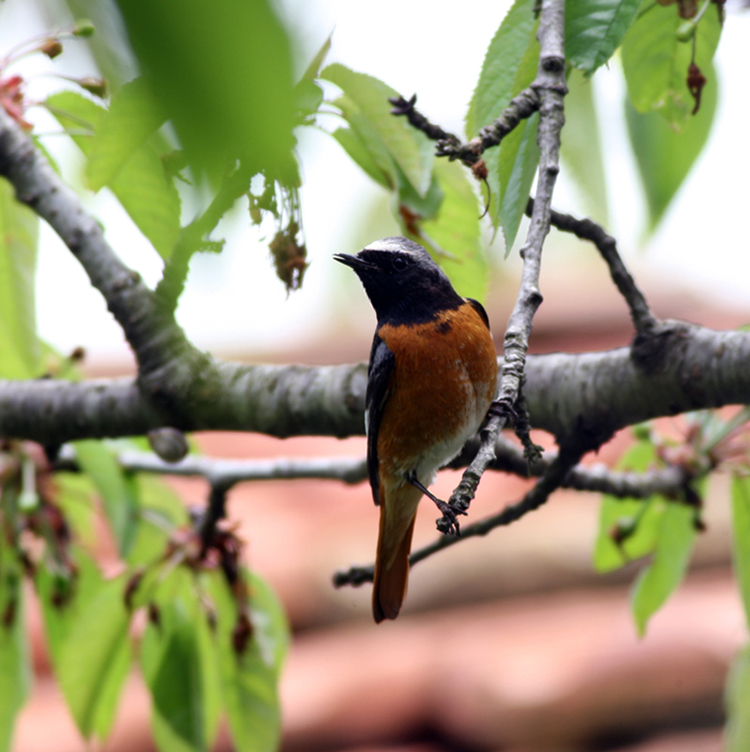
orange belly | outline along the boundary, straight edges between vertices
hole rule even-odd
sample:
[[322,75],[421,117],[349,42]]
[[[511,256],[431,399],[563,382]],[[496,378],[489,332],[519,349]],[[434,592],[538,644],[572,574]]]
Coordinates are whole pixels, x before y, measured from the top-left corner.
[[496,354],[490,332],[472,305],[466,303],[458,309],[444,313],[434,321],[405,328],[383,325],[378,333],[396,358],[380,423],[377,448],[381,483],[401,485],[407,473],[415,471],[420,481],[426,485],[433,481],[435,471],[458,453],[467,439],[477,431],[495,395],[497,376]]

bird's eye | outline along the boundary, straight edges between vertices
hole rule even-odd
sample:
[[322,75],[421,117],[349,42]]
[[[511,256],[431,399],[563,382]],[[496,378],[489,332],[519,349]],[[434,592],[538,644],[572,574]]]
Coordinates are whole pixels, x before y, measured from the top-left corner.
[[393,258],[392,262],[392,266],[395,271],[400,272],[407,268],[409,265],[409,261],[405,256],[398,255]]

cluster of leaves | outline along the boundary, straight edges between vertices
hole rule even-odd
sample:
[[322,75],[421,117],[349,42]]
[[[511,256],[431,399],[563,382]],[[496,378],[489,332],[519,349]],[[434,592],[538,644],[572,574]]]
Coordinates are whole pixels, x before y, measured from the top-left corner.
[[[1,451],[0,564],[0,749],[10,749],[13,722],[28,693],[31,672],[24,618],[24,577],[32,582],[42,607],[45,638],[60,689],[83,737],[105,739],[113,725],[119,697],[132,665],[136,645],[140,666],[153,700],[152,725],[155,740],[162,750],[201,750],[211,747],[224,712],[238,750],[274,750],[278,744],[280,728],[277,682],[289,638],[282,608],[264,582],[241,565],[242,544],[230,530],[217,530],[208,544],[203,542],[179,497],[152,476],[122,472],[115,455],[124,448],[88,440],[75,443],[75,456],[81,472],[52,472],[40,447],[29,443],[8,443]],[[98,536],[95,498],[100,499],[124,571],[117,577],[105,577],[92,556]],[[131,634],[138,610],[148,613],[146,629],[134,639]]]

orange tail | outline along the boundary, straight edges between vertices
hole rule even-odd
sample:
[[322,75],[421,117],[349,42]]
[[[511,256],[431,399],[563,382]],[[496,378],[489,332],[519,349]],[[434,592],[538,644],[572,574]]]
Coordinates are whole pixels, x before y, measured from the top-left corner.
[[380,520],[374,579],[372,605],[374,618],[377,624],[386,619],[393,619],[397,617],[406,594],[409,568],[409,557],[417,508],[422,493],[411,485],[385,491],[381,484]]

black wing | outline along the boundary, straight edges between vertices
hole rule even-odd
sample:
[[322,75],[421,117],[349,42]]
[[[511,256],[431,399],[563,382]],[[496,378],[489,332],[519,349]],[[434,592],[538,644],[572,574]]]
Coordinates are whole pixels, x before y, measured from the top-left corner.
[[367,468],[375,504],[379,505],[379,474],[377,448],[377,442],[379,426],[388,392],[388,387],[395,363],[395,356],[376,332],[371,349],[366,396],[367,457]]
[[466,298],[466,301],[475,309],[482,319],[489,330],[490,329],[490,325],[487,313],[482,304],[478,301],[474,299],[470,298]]

